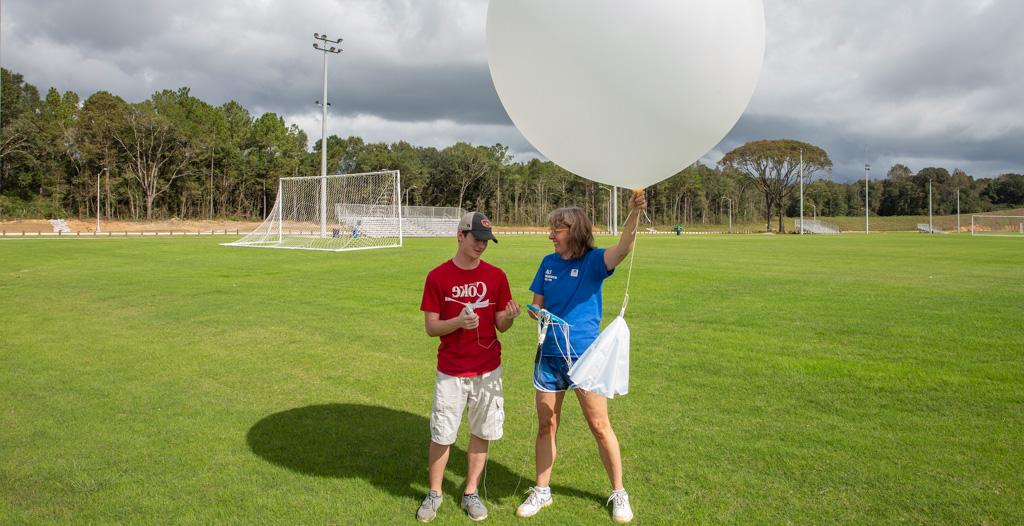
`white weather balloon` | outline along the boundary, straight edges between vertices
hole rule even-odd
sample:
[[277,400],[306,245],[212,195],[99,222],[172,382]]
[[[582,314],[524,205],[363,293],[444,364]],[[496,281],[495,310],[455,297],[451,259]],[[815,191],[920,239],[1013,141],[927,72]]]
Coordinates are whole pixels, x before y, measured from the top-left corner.
[[748,104],[760,75],[766,45],[763,0],[490,0],[487,18],[487,50],[491,75],[499,97],[516,127],[541,153],[564,168],[588,179],[624,187],[641,188],[669,177],[703,156],[730,131]]

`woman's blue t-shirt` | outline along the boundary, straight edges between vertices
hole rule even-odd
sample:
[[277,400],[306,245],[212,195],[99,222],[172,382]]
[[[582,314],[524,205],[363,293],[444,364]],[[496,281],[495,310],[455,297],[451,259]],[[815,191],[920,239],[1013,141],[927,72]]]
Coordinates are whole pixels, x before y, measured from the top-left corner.
[[[530,287],[531,292],[544,296],[544,307],[570,324],[569,339],[573,360],[583,353],[599,335],[602,315],[602,285],[604,280],[613,274],[614,270],[608,271],[604,262],[604,248],[594,248],[579,259],[564,260],[557,252],[544,257]],[[549,328],[542,350],[543,356],[565,356],[565,333],[553,324]]]

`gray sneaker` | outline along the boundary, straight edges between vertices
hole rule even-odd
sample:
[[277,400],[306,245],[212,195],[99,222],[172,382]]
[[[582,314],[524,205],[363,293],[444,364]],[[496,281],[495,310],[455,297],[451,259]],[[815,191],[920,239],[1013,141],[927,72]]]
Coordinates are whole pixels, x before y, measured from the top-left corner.
[[461,507],[467,514],[472,521],[481,521],[487,518],[488,511],[477,493],[462,496]]
[[438,510],[442,503],[442,496],[434,491],[430,491],[417,511],[416,518],[421,522],[430,522],[435,518]]

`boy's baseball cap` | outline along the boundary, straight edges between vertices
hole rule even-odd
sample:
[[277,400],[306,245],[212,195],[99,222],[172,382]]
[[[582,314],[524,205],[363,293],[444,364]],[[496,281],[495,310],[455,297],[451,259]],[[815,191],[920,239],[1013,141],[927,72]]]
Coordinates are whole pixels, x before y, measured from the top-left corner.
[[491,222],[483,213],[477,212],[469,212],[462,217],[459,224],[459,230],[463,232],[471,232],[476,240],[490,240],[496,243],[499,241],[493,235]]

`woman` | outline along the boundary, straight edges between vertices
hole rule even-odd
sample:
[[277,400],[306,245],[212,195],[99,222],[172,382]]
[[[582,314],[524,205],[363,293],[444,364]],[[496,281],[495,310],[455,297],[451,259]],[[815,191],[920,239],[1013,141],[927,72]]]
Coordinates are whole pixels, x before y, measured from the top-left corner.
[[[570,364],[598,337],[602,312],[602,284],[631,251],[640,210],[646,209],[646,198],[642,192],[637,192],[629,199],[630,212],[618,244],[607,249],[595,248],[590,220],[580,208],[559,208],[549,215],[550,237],[556,251],[543,259],[530,288],[534,293],[533,303],[561,318],[569,324],[568,341],[564,329],[552,325],[537,358],[533,380],[536,391],[536,404],[539,426],[536,441],[536,485],[530,489],[527,499],[516,511],[519,517],[531,517],[553,502],[549,484],[556,453],[556,438],[565,391],[575,387],[567,375]],[[607,399],[601,395],[576,388],[575,392],[589,427],[596,440],[602,461],[613,489],[608,502],[613,504],[612,517],[618,523],[630,522],[633,516],[622,480],[622,470],[619,443],[608,418]]]

